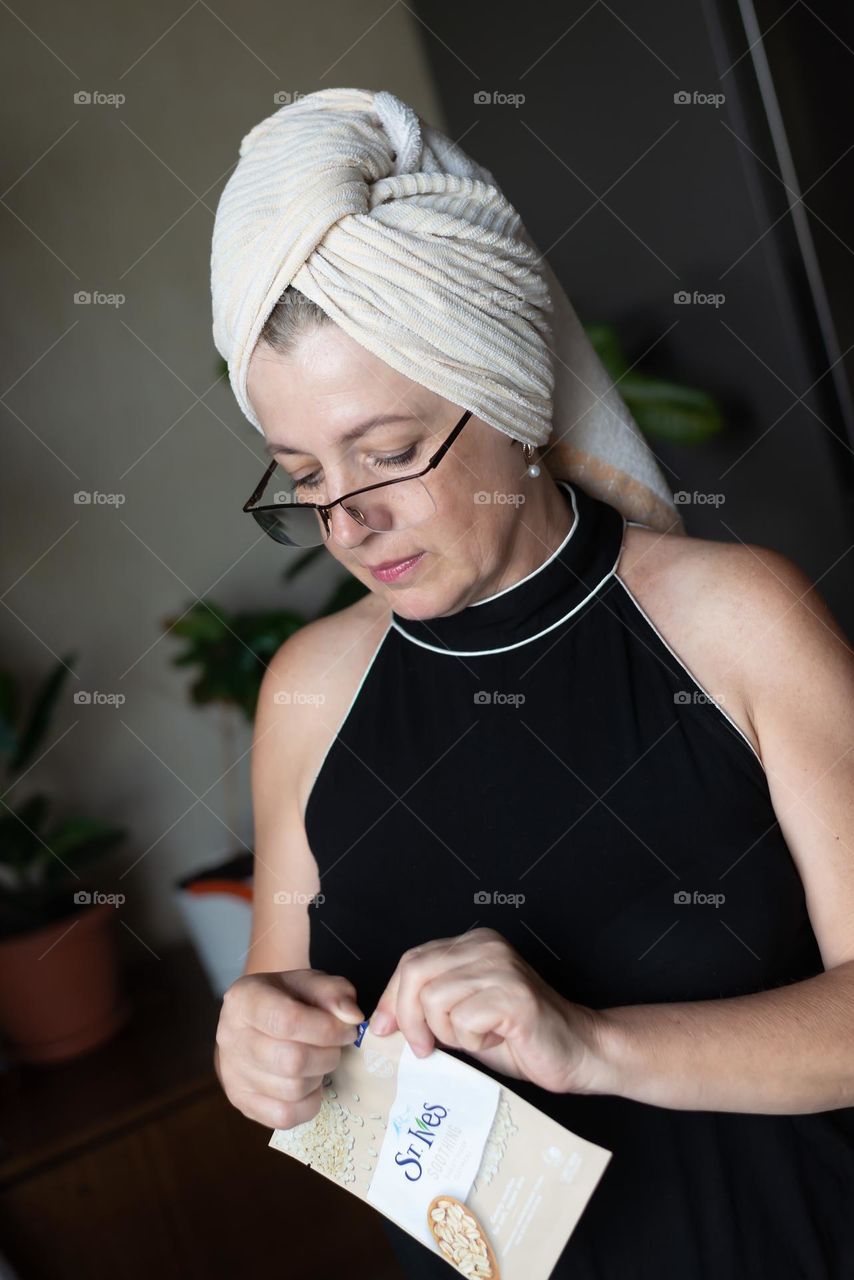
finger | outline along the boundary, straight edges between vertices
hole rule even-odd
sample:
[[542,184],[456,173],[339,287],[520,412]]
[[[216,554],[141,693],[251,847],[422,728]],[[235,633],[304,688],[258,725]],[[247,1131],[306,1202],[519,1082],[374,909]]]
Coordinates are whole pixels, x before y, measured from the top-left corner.
[[243,1077],[243,1086],[260,1095],[279,1101],[298,1102],[312,1094],[322,1086],[323,1076],[314,1076],[302,1078],[285,1078],[255,1070],[246,1072]]
[[369,1020],[370,1029],[374,1034],[381,1035],[389,1034],[398,1029],[395,1011],[400,972],[399,963],[382,994]]
[[245,990],[237,1014],[241,1023],[276,1039],[297,1041],[323,1047],[352,1043],[356,1035],[356,1024],[347,1024],[327,1010],[311,1006],[267,984],[259,984]]
[[452,1018],[453,1008],[484,987],[489,980],[476,965],[470,964],[441,974],[423,983],[420,993],[420,1001],[428,1027],[437,1041],[449,1047],[464,1048],[458,1041]]
[[468,934],[431,940],[404,953],[386,987],[380,997],[370,1018],[370,1028],[374,1034],[381,1035],[388,1034],[400,1028],[397,1015],[402,963],[417,954],[422,957],[447,954],[456,947],[456,958],[460,957],[460,949],[468,944],[472,936]]
[[328,974],[319,970],[307,969],[286,971],[281,976],[282,984],[285,991],[296,996],[307,1004],[327,1009],[344,1020],[359,1024],[365,1018],[356,998],[356,990],[352,982],[342,975]]
[[288,1129],[312,1119],[319,1111],[321,1100],[321,1091],[319,1087],[314,1092],[296,1102],[277,1099],[249,1090],[237,1095],[236,1104],[244,1115],[270,1128]]
[[499,989],[492,987],[479,990],[456,1004],[451,1011],[450,1019],[457,1042],[462,1049],[469,1053],[479,1053],[493,1047],[504,1039],[503,1030],[506,1024],[506,1008]]
[[426,1012],[421,1000],[421,991],[426,984],[454,970],[465,958],[464,951],[454,948],[459,939],[440,940],[424,948],[416,948],[401,957],[395,1006],[395,1015],[398,1025],[417,1057],[427,1056],[434,1049],[434,1036],[426,1017]]
[[341,1046],[319,1047],[296,1041],[282,1041],[250,1028],[244,1034],[242,1049],[253,1066],[265,1072],[282,1077],[296,1077],[312,1075],[322,1076],[335,1070],[340,1062]]

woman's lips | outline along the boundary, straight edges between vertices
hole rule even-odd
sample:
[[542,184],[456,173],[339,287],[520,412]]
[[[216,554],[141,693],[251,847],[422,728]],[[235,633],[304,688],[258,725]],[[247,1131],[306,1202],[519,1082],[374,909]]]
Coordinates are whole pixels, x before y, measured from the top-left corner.
[[370,570],[375,579],[384,582],[395,582],[408,573],[419,563],[425,554],[423,551],[412,557],[395,563],[385,568],[371,568]]

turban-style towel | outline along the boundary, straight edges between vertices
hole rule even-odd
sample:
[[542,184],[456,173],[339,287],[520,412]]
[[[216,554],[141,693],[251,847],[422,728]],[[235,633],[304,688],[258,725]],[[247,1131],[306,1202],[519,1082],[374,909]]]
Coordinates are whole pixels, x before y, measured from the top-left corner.
[[225,186],[216,213],[210,260],[214,343],[228,365],[231,387],[246,418],[261,431],[247,394],[247,367],[264,324],[286,286],[293,285],[366,349],[403,374],[521,442],[544,446],[543,461],[554,478],[566,478],[621,510],[627,518],[663,531],[685,532],[658,463],[584,331],[565,292],[491,174],[390,92],[335,88],[300,96],[260,122],[241,140],[238,163]]

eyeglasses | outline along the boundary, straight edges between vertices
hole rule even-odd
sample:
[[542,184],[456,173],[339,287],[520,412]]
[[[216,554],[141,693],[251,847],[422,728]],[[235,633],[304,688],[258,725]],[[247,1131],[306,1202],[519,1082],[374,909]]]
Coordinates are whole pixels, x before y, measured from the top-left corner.
[[[338,504],[358,523],[375,532],[388,532],[415,527],[431,517],[436,511],[435,501],[419,477],[436,468],[474,411],[467,410],[444,441],[419,471],[367,486],[345,494],[329,503],[303,502],[296,491],[296,483],[290,480],[291,487],[276,493],[275,504],[255,505],[261,498],[273,473],[279,465],[275,459],[270,464],[260,482],[242,509],[253,516],[265,533],[284,546],[301,548],[321,545],[328,540],[331,530],[330,510]],[[357,496],[360,500],[357,506],[349,504]]]

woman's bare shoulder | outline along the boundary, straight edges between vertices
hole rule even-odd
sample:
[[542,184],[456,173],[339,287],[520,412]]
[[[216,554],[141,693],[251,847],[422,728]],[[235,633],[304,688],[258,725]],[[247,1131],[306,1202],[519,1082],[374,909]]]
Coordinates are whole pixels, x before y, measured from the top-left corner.
[[[389,606],[372,592],[344,609],[306,624],[281,646],[270,663],[262,682],[256,719],[256,743],[268,737],[273,751],[287,751],[292,775],[296,778],[300,810],[303,814],[309,785],[330,742],[338,728],[389,625],[391,614]],[[286,727],[286,733],[266,735],[266,729],[274,719]]]
[[358,671],[363,657],[372,652],[389,623],[391,614],[388,605],[373,593],[369,593],[352,604],[334,613],[308,622],[282,646],[273,660],[287,666],[291,675],[310,682],[314,679],[346,682],[351,674]]
[[763,634],[773,624],[788,601],[793,602],[811,585],[802,572],[785,554],[754,544],[659,533],[644,526],[627,526],[617,574],[662,637],[706,691],[719,700],[760,755],[759,739],[754,719],[754,685]]

